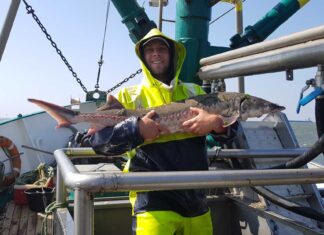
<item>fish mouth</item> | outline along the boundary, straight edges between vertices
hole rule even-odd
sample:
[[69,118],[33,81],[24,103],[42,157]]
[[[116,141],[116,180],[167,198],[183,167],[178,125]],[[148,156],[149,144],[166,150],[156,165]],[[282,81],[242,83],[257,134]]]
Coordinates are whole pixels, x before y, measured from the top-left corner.
[[279,112],[285,110],[285,108],[286,107],[275,104],[270,104],[270,110],[272,110],[272,112]]

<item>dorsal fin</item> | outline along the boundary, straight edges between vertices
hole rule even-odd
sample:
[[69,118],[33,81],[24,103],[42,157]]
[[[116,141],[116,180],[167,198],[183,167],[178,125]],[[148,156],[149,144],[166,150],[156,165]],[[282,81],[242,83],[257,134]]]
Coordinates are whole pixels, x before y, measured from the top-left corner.
[[96,110],[99,111],[104,111],[114,109],[124,109],[124,107],[114,96],[110,95],[107,98],[107,102]]

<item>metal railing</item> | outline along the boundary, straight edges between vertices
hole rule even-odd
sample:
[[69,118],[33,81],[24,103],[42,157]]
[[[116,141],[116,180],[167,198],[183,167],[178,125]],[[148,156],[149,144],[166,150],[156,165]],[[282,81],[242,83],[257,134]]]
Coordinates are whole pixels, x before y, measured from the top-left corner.
[[72,189],[75,195],[74,202],[74,234],[83,235],[93,234],[93,227],[94,205],[92,193],[97,192],[106,192],[136,190],[158,190],[189,189],[227,187],[258,186],[267,185],[302,184],[320,183],[324,182],[324,169],[310,169],[256,170],[230,170],[208,171],[163,172],[138,172],[130,173],[112,172],[108,173],[98,172],[94,172],[80,173],[70,160],[69,155],[74,157],[87,155],[94,156],[93,150],[85,148],[77,148],[73,149],[64,149],[56,150],[54,154],[57,164],[57,187],[56,196],[58,204],[66,202],[66,188]]
[[311,29],[269,41],[259,43],[242,48],[220,54],[202,59],[200,63],[202,66],[199,72],[199,77],[203,80],[211,80],[228,78],[274,72],[317,66],[319,64],[324,64],[324,25],[316,28]]
[[310,149],[308,148],[288,148],[284,149],[226,149],[218,150],[208,149],[207,154],[209,158],[227,159],[240,158],[240,159],[245,158],[293,158],[298,156]]

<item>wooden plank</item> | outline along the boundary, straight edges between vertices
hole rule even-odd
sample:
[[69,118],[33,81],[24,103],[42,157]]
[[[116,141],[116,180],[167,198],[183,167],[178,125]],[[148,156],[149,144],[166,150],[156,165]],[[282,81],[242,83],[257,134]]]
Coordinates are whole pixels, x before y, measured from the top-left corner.
[[5,217],[5,212],[4,212],[0,214],[0,233],[1,235],[4,229],[3,225]]
[[[43,226],[43,222],[45,218],[45,214],[42,213],[38,213],[37,216],[38,217],[36,229],[36,234],[41,234],[42,226]],[[52,229],[53,223],[53,218],[52,220],[53,216],[52,215],[48,215],[46,223],[47,225],[47,233],[45,233],[49,235],[53,234],[53,227]]]
[[[0,235],[30,235],[41,234],[43,220],[46,214],[38,213],[34,212],[30,210],[28,206],[22,206],[10,204],[7,209],[5,218],[2,222],[3,226],[0,231]],[[52,215],[48,215],[47,226],[48,235],[53,234],[53,222]]]
[[48,233],[46,234],[50,235],[53,234],[53,218],[52,214],[48,216],[47,221],[47,231]]
[[35,230],[37,222],[37,215],[36,213],[29,210],[28,221],[27,227],[27,231],[26,235],[35,235]]
[[[0,222],[0,235],[30,235],[41,234],[42,227],[42,223],[45,216],[45,214],[39,213],[34,212],[29,209],[28,205],[15,205],[13,201],[8,203],[3,219]],[[48,215],[47,226],[48,235],[53,234],[53,219],[52,215]]]
[[45,215],[41,213],[37,213],[37,221],[36,230],[35,234],[37,235],[41,235],[42,227],[43,220],[45,216]]
[[22,206],[21,216],[19,225],[18,234],[21,235],[26,235],[27,233],[28,218],[29,212],[29,207],[25,205],[26,206]]
[[[49,235],[52,235],[53,233],[53,228],[52,230],[53,222],[53,217],[51,214],[47,216],[46,224],[47,226],[47,233],[45,234]],[[45,215],[43,215],[44,217],[42,218],[45,218]]]
[[18,233],[19,224],[21,213],[21,206],[17,205],[16,204],[14,211],[11,222],[10,231],[9,235],[17,235]]
[[15,207],[15,205],[13,201],[12,201],[8,203],[8,207],[7,207],[4,220],[3,224],[3,228],[2,235],[9,235],[10,230],[11,222]]

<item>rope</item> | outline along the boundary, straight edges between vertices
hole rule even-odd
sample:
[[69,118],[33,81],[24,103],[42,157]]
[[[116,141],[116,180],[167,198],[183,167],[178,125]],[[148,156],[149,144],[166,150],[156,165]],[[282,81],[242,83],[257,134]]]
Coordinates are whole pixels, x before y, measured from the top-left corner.
[[101,67],[104,62],[103,60],[103,56],[104,50],[105,42],[107,27],[108,18],[110,6],[110,0],[107,0],[107,5],[106,16],[104,32],[103,41],[102,46],[100,59],[98,63],[99,67],[98,69],[97,80],[95,87],[97,90],[99,87],[99,82],[101,71]]
[[42,230],[41,234],[43,235],[47,235],[48,234],[47,229],[48,228],[47,224],[48,216],[54,212],[59,208],[62,208],[67,207],[67,203],[58,203],[55,201],[51,203],[45,208],[45,216],[42,222]]
[[[215,22],[226,15],[230,12],[236,8],[234,7],[232,7],[232,8],[225,12],[221,15],[215,19],[211,21],[210,21],[209,25],[213,24]],[[242,3],[246,1],[247,0],[243,0]]]
[[26,172],[16,179],[16,184],[19,185],[31,184],[38,185],[42,185],[44,186],[49,178],[53,177],[54,173],[54,171],[53,167],[46,165],[43,163],[41,163],[37,168],[37,169],[27,172]]

